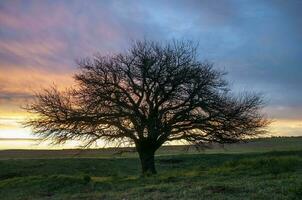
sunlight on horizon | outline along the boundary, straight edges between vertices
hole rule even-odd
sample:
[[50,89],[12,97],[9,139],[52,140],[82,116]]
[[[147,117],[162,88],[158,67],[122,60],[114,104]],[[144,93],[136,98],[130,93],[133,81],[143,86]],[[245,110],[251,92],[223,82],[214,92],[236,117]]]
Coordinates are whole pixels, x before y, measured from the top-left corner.
[[[39,143],[39,138],[38,138],[32,134],[30,128],[23,128],[21,122],[26,118],[23,116],[8,116],[4,118],[0,118],[0,150],[9,149],[61,149],[80,148],[82,143],[79,141],[69,141],[64,144],[60,145],[50,145],[50,142],[45,142]],[[269,132],[266,136],[270,137],[271,136],[302,136],[301,130],[302,128],[302,120],[275,120],[268,128]],[[104,147],[104,143],[100,140],[97,145],[94,145],[90,148],[99,148]],[[106,146],[109,147],[109,145]]]

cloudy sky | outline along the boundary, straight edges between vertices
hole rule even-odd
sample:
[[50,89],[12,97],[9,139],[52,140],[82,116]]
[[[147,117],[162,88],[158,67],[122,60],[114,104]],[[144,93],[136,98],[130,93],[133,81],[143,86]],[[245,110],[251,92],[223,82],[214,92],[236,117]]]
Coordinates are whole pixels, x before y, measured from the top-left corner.
[[275,121],[270,128],[272,135],[302,135],[302,13],[302,0],[228,0],[164,1],[98,1],[68,0],[64,1],[46,0],[27,1],[3,0],[0,3],[0,138],[16,138],[31,137],[30,130],[21,128],[19,122],[27,116],[19,107],[31,99],[33,92],[54,83],[63,88],[73,84],[71,76],[77,69],[75,63],[76,59],[92,55],[98,52],[106,54],[125,50],[132,40],[145,39],[160,41],[166,41],[172,39],[179,39],[192,40],[199,43],[199,55],[201,60],[208,60],[214,62],[217,68],[222,68],[229,72],[226,78],[230,80],[232,89],[236,92],[244,90],[261,92],[266,95],[267,105],[264,112]]

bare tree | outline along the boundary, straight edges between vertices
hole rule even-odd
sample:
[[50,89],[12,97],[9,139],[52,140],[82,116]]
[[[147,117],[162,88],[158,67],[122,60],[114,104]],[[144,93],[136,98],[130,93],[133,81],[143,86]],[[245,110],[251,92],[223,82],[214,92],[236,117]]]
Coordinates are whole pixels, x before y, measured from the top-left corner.
[[212,143],[232,143],[264,133],[268,120],[260,113],[263,103],[261,96],[254,94],[243,94],[238,97],[230,93],[227,82],[223,79],[224,73],[214,69],[211,63],[198,61],[195,47],[191,42],[175,41],[164,45],[154,42],[145,41],[141,42],[135,42],[127,52],[111,56],[98,56],[88,59],[80,60],[79,65],[80,71],[74,76],[77,86],[64,92],[60,92],[54,87],[37,94],[35,102],[25,107],[28,111],[37,114],[37,117],[28,120],[25,124],[33,129],[34,133],[47,139],[62,143],[68,140],[77,139],[86,141],[88,145],[100,139],[104,141],[119,143],[128,142],[134,144],[139,155],[143,173],[156,173],[154,162],[155,151],[163,144],[171,141],[180,140],[197,145]]

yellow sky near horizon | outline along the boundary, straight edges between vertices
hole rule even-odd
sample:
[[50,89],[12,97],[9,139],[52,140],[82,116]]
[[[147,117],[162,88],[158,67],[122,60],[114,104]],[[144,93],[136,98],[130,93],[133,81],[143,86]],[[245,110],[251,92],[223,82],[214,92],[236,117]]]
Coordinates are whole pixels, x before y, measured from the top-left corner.
[[[82,142],[76,141],[70,141],[63,145],[57,145],[53,146],[46,142],[39,144],[34,140],[26,140],[29,139],[38,138],[32,134],[30,128],[24,128],[22,125],[22,121],[30,116],[25,113],[20,112],[19,114],[15,113],[10,113],[12,114],[7,113],[7,115],[2,115],[5,117],[0,117],[0,149],[53,149],[74,148],[78,148]],[[302,128],[302,120],[296,120],[280,119],[278,120],[274,120],[272,124],[268,128],[269,133],[265,136],[269,137],[272,136],[302,136],[301,130]],[[102,140],[99,144],[103,145]],[[25,140],[20,140],[20,138],[23,139]]]

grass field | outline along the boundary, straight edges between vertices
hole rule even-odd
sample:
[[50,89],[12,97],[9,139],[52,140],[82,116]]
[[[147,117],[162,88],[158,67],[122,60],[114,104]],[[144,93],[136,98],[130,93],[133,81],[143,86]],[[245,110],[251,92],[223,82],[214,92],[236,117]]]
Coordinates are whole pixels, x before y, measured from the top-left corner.
[[76,150],[48,151],[0,151],[0,199],[108,199],[267,199],[302,199],[302,137],[298,138],[283,138],[261,139],[244,144],[229,145],[222,148],[217,146],[212,149],[199,153],[194,150],[184,151],[182,147],[165,147],[159,150],[156,159],[158,175],[149,177],[141,177],[139,161],[135,153],[126,153],[121,155],[111,149],[101,150],[88,150],[80,153]]

